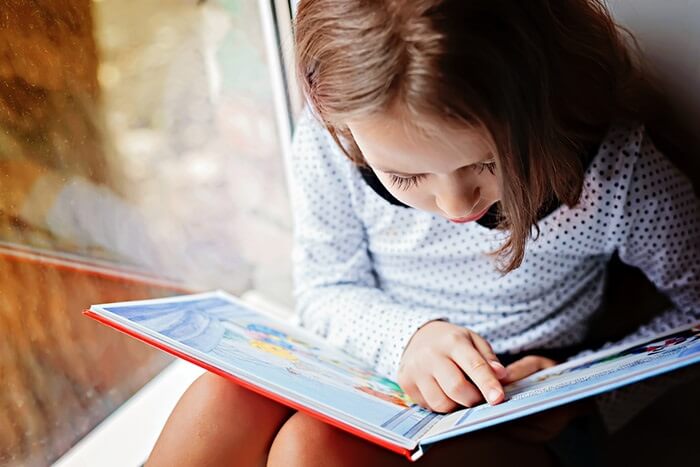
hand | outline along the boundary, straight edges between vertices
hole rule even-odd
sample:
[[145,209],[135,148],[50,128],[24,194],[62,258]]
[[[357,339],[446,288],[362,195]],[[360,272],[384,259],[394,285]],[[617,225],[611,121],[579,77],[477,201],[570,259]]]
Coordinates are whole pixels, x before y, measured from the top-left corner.
[[500,380],[507,376],[506,370],[500,362],[488,342],[476,333],[466,328],[442,321],[432,321],[420,328],[413,336],[404,350],[398,374],[398,382],[411,399],[420,405],[436,412],[448,412],[460,406],[472,407],[482,402],[485,396],[489,403],[496,404],[504,400],[504,392]]
[[539,371],[556,365],[557,362],[549,358],[533,355],[529,355],[518,360],[512,363],[506,368],[507,372],[507,376],[501,380],[502,384],[506,385],[527,377]]

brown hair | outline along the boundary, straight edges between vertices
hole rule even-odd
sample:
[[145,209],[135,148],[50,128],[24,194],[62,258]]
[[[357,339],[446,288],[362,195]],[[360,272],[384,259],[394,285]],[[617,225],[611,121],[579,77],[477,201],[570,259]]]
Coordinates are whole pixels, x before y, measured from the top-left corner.
[[502,272],[508,272],[520,266],[528,238],[539,233],[537,222],[544,207],[556,199],[573,207],[581,195],[583,180],[582,155],[586,147],[599,143],[614,119],[644,121],[651,110],[648,85],[625,44],[621,29],[612,19],[601,0],[301,0],[296,19],[296,50],[299,80],[311,107],[345,153],[357,164],[365,163],[344,122],[382,112],[397,102],[416,124],[428,116],[487,129],[496,146],[502,196],[500,227],[509,230],[509,239],[496,251]]

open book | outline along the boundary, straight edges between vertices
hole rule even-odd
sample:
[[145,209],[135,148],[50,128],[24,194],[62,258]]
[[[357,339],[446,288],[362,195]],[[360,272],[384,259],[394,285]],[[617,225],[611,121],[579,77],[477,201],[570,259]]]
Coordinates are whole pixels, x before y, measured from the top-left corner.
[[299,327],[251,308],[234,297],[221,291],[162,299],[95,305],[84,312],[90,317],[176,356],[200,366],[292,408],[304,411],[351,433],[415,460],[433,443],[567,403],[700,361],[700,323],[632,346],[614,348],[544,370],[506,387],[506,401],[494,406],[484,404],[446,414],[433,413],[412,403],[395,382],[375,372],[365,363],[331,346],[322,339]]

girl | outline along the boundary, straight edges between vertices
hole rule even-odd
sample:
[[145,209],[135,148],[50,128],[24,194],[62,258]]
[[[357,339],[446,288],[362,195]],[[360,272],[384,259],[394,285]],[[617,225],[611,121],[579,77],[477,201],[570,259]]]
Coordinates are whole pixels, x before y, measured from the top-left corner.
[[[633,339],[700,319],[700,207],[688,180],[657,150],[643,123],[649,120],[642,79],[601,1],[595,0],[302,0],[298,7],[296,43],[299,74],[310,109],[299,120],[292,163],[298,309],[301,323],[396,379],[415,402],[438,412],[504,400],[503,385],[570,357],[585,347],[591,318],[601,304],[607,263],[615,251],[623,261],[639,268],[674,302],[671,308],[626,338]],[[405,460],[208,374],[188,389],[167,424],[150,458],[150,465],[262,465],[400,465]],[[452,440],[429,451],[420,463],[433,466],[464,457],[474,464],[501,465],[507,462],[553,464],[557,435],[583,408],[575,405],[551,414],[544,425],[532,420]]]

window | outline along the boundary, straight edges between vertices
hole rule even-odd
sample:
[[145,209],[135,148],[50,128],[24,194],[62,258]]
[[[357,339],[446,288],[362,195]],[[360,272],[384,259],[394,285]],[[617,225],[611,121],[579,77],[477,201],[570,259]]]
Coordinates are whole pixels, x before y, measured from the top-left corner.
[[284,1],[194,0],[55,0],[51,2],[7,1],[0,19],[0,280],[1,380],[0,463],[39,465],[52,462],[171,361],[165,355],[84,318],[80,312],[90,304],[159,296],[216,287],[238,293],[254,289],[285,305],[291,304],[289,263],[290,219],[282,155],[288,150],[293,110],[299,106],[289,71],[289,3]]

